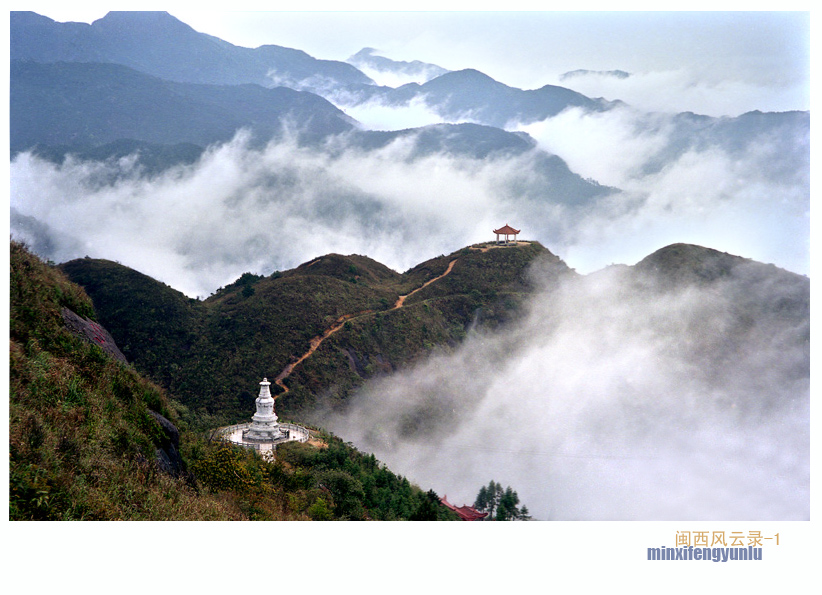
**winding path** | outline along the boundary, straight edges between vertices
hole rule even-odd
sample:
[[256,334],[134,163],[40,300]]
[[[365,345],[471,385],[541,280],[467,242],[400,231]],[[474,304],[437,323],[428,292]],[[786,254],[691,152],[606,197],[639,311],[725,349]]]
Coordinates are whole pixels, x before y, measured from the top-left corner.
[[288,364],[278,376],[274,379],[274,384],[282,388],[283,392],[279,396],[290,390],[283,383],[284,379],[290,375],[295,367],[301,363],[311,355],[312,355],[325,339],[342,328],[351,319],[373,313],[373,310],[366,310],[358,313],[343,315],[330,327],[321,335],[310,340],[310,345],[309,350],[294,362]]
[[397,309],[402,307],[406,299],[415,293],[423,289],[434,282],[448,275],[452,270],[454,266],[458,259],[453,259],[449,264],[446,270],[443,274],[428,281],[418,288],[407,294],[399,297],[393,308],[393,309]]
[[[310,340],[309,350],[294,362],[288,364],[274,380],[274,384],[282,389],[282,392],[275,396],[275,399],[289,392],[288,387],[284,385],[284,380],[290,375],[297,366],[313,354],[319,347],[325,339],[342,328],[350,320],[375,313],[373,310],[367,310],[355,313],[343,315],[337,319],[333,325],[324,331],[322,335],[317,336]],[[399,297],[392,310],[395,310],[403,307],[405,300],[412,295],[438,280],[450,274],[454,266],[458,259],[454,259],[449,264],[444,273],[426,282],[421,286],[407,294]],[[315,264],[316,261],[308,265]]]

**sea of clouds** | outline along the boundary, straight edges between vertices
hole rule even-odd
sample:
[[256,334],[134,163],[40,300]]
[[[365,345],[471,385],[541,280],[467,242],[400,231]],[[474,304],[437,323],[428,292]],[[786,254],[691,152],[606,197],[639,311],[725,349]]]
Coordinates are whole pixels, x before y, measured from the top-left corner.
[[[319,413],[316,420],[419,484],[431,487],[455,504],[472,504],[480,487],[492,480],[513,487],[536,520],[807,520],[810,515],[808,320],[775,326],[763,318],[739,329],[740,294],[745,292],[745,268],[713,287],[639,291],[621,266],[559,284],[537,266],[532,274],[545,279],[530,301],[526,318],[498,333],[474,331],[454,352],[435,354],[421,365],[366,384],[345,413]],[[783,285],[757,286],[757,299],[766,304],[791,292]]]
[[[59,262],[85,256],[119,261],[193,296],[206,296],[248,271],[261,274],[287,269],[329,252],[366,254],[401,272],[430,257],[493,238],[492,230],[506,223],[522,229],[523,238],[540,241],[579,271],[587,273],[612,263],[632,263],[664,245],[676,242],[695,243],[777,265],[802,274],[809,273],[809,157],[782,154],[779,144],[764,138],[731,155],[719,145],[701,146],[676,155],[666,155],[672,128],[668,115],[647,116],[628,107],[595,114],[571,109],[542,122],[511,126],[529,134],[538,142],[535,150],[518,155],[483,159],[440,153],[413,157],[413,134],[377,150],[364,150],[340,137],[325,146],[306,148],[284,137],[259,150],[242,131],[231,142],[209,148],[197,162],[148,175],[132,157],[100,163],[69,159],[58,165],[26,152],[15,156],[10,166],[12,235],[28,242],[44,257]],[[618,191],[583,205],[562,204],[542,189],[551,182],[533,168],[540,151],[560,156],[575,173]],[[359,106],[359,116],[375,129],[398,129],[438,118],[427,106],[418,103],[402,107]]]

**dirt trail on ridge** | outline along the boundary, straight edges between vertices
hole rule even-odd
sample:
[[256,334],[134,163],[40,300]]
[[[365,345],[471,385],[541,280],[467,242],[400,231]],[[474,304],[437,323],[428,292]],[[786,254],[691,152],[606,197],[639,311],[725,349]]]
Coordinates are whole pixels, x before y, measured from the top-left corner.
[[371,310],[366,310],[358,313],[344,315],[338,318],[332,326],[325,330],[323,334],[310,340],[310,344],[309,350],[294,362],[288,364],[278,376],[274,379],[274,384],[282,388],[287,393],[289,389],[284,385],[283,380],[292,373],[293,369],[315,352],[325,339],[342,328],[351,319],[371,314],[375,311]]
[[453,259],[449,264],[445,272],[437,277],[434,278],[428,281],[418,288],[407,294],[399,297],[393,308],[393,309],[397,309],[403,307],[404,303],[407,298],[411,296],[415,293],[423,289],[434,282],[448,275],[452,270],[454,266],[458,259]]
[[[368,315],[373,314],[374,310],[367,310],[355,313],[343,315],[337,319],[333,325],[324,331],[322,335],[317,336],[310,340],[308,351],[295,361],[287,365],[274,380],[274,384],[282,389],[282,392],[275,396],[275,399],[289,392],[289,388],[285,386],[284,381],[293,371],[297,366],[313,354],[319,347],[325,339],[342,328],[347,322],[353,319]],[[392,310],[395,310],[403,307],[405,300],[412,295],[438,280],[450,274],[454,266],[458,259],[454,259],[449,264],[444,273],[426,282],[421,286],[407,294],[399,297]]]

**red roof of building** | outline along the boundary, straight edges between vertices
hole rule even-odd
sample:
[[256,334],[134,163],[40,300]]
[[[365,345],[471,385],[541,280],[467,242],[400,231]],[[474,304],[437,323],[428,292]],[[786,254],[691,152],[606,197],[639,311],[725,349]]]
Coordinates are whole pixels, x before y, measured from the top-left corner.
[[507,224],[499,229],[494,230],[494,234],[519,234],[520,230],[515,229]]
[[457,507],[447,501],[447,496],[443,496],[440,500],[442,504],[457,514],[461,520],[470,521],[479,520],[486,517],[488,513],[479,512],[474,507],[466,506]]

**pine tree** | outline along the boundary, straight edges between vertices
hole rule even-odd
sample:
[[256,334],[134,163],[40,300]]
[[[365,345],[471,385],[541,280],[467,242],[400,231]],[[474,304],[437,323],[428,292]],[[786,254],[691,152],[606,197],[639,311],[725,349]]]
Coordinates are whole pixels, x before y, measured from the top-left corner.
[[503,490],[502,485],[491,480],[487,486],[481,486],[473,506],[479,511],[488,513],[487,520],[526,520],[530,518],[526,507],[518,508],[520,501],[517,493],[509,486]]
[[474,503],[474,508],[482,512],[486,511],[488,504],[488,489],[486,486],[482,486],[480,489],[478,494]]

